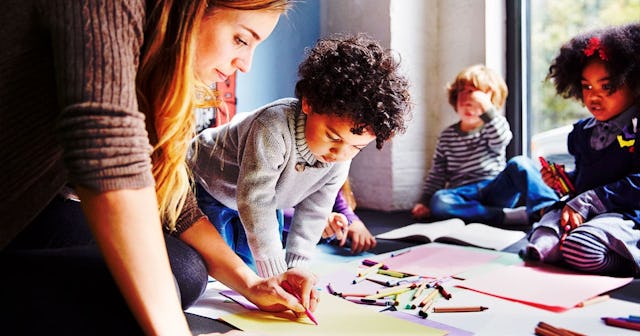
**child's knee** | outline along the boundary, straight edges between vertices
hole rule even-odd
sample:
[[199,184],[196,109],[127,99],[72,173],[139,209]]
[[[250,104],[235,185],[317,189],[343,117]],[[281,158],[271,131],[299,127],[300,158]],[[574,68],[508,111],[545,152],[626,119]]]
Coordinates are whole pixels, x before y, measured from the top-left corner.
[[623,258],[609,248],[606,243],[602,241],[596,236],[588,232],[582,231],[574,231],[568,236],[563,245],[562,254],[564,261],[570,266],[575,269],[588,272],[601,274],[610,273],[616,273],[624,262]]
[[433,195],[431,199],[429,204],[429,208],[431,212],[431,216],[438,218],[445,216],[449,214],[451,209],[451,198],[444,190],[440,190]]
[[505,171],[519,172],[520,171],[532,173],[530,172],[537,172],[537,169],[529,158],[525,156],[520,155],[512,158],[506,163]]

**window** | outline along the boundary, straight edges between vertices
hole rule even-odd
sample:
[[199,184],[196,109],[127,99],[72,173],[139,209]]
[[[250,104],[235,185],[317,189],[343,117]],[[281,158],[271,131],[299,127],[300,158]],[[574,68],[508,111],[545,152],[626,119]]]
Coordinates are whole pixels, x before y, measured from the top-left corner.
[[[507,0],[508,15],[515,16],[508,23],[512,29],[519,30],[508,42],[508,48],[517,48],[521,54],[519,63],[510,67],[511,72],[520,73],[521,83],[515,85],[520,78],[511,78],[511,84],[522,93],[517,106],[512,107],[512,111],[522,110],[522,134],[529,134],[522,141],[522,146],[516,149],[517,153],[529,153],[533,158],[537,153],[548,154],[551,148],[540,148],[540,146],[555,146],[553,155],[563,151],[566,144],[566,134],[570,129],[569,125],[579,119],[591,115],[578,101],[561,98],[556,94],[552,84],[545,80],[550,63],[557,53],[561,45],[580,32],[607,26],[635,22],[640,18],[640,0],[519,0],[513,1]],[[563,142],[558,145],[557,140]]]

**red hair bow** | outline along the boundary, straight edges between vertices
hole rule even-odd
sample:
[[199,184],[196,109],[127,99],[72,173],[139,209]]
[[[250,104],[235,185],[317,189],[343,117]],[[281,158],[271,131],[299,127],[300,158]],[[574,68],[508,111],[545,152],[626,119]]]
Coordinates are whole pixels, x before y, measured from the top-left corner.
[[601,60],[606,61],[608,60],[604,47],[601,45],[600,40],[598,37],[591,37],[587,45],[584,49],[583,51],[586,56],[592,56],[597,50],[598,52],[598,56],[599,56]]

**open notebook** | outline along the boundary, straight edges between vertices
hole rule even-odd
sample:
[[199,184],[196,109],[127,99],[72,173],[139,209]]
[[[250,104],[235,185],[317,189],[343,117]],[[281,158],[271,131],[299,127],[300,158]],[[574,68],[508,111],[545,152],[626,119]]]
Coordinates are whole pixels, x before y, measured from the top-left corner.
[[527,235],[522,231],[510,230],[502,229],[479,223],[474,223],[466,224],[459,218],[445,220],[431,223],[415,223],[377,235],[376,238],[381,239],[392,239],[413,241],[422,243],[437,242],[479,247],[497,250],[502,250],[511,245],[517,242]]

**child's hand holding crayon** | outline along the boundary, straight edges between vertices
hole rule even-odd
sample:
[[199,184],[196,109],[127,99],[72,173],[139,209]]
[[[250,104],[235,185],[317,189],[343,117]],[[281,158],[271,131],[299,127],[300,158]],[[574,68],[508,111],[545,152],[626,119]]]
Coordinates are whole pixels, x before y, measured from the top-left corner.
[[564,165],[560,165],[555,163],[550,163],[546,161],[543,157],[539,157],[540,162],[542,166],[541,173],[544,182],[549,186],[555,190],[561,197],[568,194],[574,194],[575,190],[571,181],[566,173],[564,169]]

